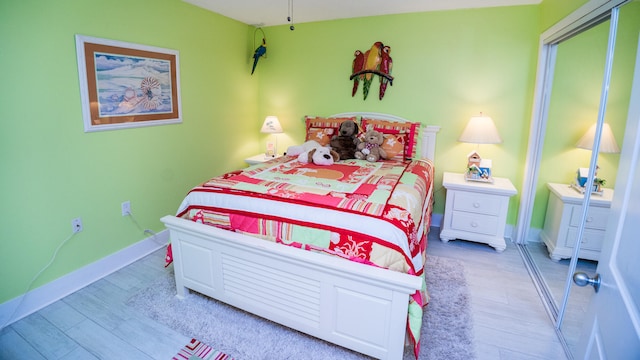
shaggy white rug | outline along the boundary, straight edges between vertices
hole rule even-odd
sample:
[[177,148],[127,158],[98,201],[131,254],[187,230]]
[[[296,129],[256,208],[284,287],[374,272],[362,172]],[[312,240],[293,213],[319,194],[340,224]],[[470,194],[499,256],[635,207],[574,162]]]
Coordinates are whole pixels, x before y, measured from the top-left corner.
[[[315,360],[332,359],[370,359],[365,356],[295,331],[191,291],[184,300],[177,299],[173,274],[167,271],[167,274],[128,300],[127,304],[143,314],[176,330],[186,336],[195,338],[239,360],[288,359],[311,359]],[[431,300],[425,311],[421,337],[421,348],[419,360],[467,360],[475,358],[472,337],[472,318],[470,313],[469,296],[463,265],[459,260],[428,255],[426,278]],[[410,348],[405,348],[404,360],[416,360]]]

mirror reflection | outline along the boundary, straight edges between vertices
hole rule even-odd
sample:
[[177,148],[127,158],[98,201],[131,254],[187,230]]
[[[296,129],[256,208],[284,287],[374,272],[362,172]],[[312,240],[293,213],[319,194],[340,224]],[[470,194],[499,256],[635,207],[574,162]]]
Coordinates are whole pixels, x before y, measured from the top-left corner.
[[[555,307],[559,308],[564,295],[565,285],[571,255],[576,244],[577,229],[583,198],[580,186],[570,186],[578,181],[579,168],[588,169],[591,151],[575,146],[591,125],[596,123],[600,101],[605,64],[610,21],[608,20],[557,45],[557,53],[547,121],[547,129],[544,140],[535,200],[531,222],[531,230],[539,233],[530,243],[528,247],[552,296]],[[592,222],[594,228],[587,233],[592,244],[583,244],[582,259],[577,263],[587,271],[595,268],[604,233],[607,211],[603,209]],[[613,185],[618,159],[612,161],[601,156],[598,161],[601,166],[598,176]],[[607,198],[610,202],[612,191],[607,189]],[[592,202],[596,202],[601,196],[592,196]],[[597,216],[590,211],[590,217]]]
[[[604,186],[608,188],[614,186],[619,160],[619,148],[613,143],[614,137],[618,146],[622,146],[623,134],[626,124],[634,65],[636,61],[638,38],[640,31],[640,1],[637,0],[624,5],[620,9],[617,30],[617,37],[614,52],[614,59],[609,90],[609,98],[605,120],[605,124],[609,124],[612,130],[610,135],[605,125],[601,135],[598,162],[598,178],[602,173],[606,182]],[[561,331],[572,354],[576,354],[575,347],[581,334],[584,314],[594,293],[592,287],[580,287],[572,283],[566,306],[567,311],[562,322]],[[591,196],[590,207],[602,212],[606,202],[610,203],[606,189],[602,196]],[[581,249],[586,248],[593,237],[587,230],[594,227],[587,223]],[[584,269],[586,273],[592,276],[596,273],[595,266],[592,270],[587,265]],[[581,271],[581,266],[586,262],[579,259],[576,271]],[[595,225],[598,220],[594,219],[591,224]],[[590,265],[594,266],[598,263],[594,262]]]
[[[590,129],[597,121],[603,85],[608,40],[611,20],[606,19],[557,44],[555,62],[543,141],[534,203],[524,250],[535,265],[543,290],[551,301],[550,308],[556,316],[561,309],[568,285],[570,290],[563,316],[561,330],[568,347],[572,352],[581,331],[583,317],[593,293],[592,287],[577,287],[567,280],[570,274],[580,271],[593,275],[596,271],[597,264],[605,234],[618,167],[620,142],[623,139],[640,28],[640,0],[635,0],[622,6],[620,10],[612,73],[598,157],[596,178],[584,227],[582,239],[576,239],[581,219],[585,174],[588,170],[593,144],[593,135],[589,136]],[[576,269],[570,269],[570,262],[575,246],[580,246],[579,258],[576,262]]]

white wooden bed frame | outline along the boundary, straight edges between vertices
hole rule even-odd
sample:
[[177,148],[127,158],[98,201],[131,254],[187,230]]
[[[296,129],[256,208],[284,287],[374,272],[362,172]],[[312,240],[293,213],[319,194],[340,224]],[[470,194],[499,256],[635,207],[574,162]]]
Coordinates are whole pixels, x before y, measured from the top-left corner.
[[[422,287],[418,277],[281,245],[172,216],[166,216],[161,219],[170,232],[178,297],[183,298],[190,289],[275,322],[327,341],[379,359],[403,359],[409,296]],[[437,126],[422,126],[421,157],[434,160]],[[409,121],[386,113],[339,113],[333,117],[360,116],[404,122]]]

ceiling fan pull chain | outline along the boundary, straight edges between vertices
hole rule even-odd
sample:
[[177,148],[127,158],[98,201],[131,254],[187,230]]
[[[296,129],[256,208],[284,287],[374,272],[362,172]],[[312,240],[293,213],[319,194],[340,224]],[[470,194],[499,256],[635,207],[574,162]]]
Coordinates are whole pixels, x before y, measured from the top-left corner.
[[288,5],[288,14],[287,21],[291,23],[290,28],[291,31],[295,30],[295,28],[293,22],[293,0],[289,0]]

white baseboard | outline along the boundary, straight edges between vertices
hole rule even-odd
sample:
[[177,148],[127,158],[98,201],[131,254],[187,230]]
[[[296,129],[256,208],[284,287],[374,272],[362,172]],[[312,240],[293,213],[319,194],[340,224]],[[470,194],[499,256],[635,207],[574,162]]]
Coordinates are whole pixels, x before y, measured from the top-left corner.
[[431,219],[431,226],[434,227],[441,227],[443,218],[443,214],[433,213],[432,212]]
[[527,237],[527,242],[538,242],[536,243],[542,242],[542,239],[540,235],[543,229],[535,228],[530,228],[530,230]]
[[48,283],[15,298],[0,304],[0,326],[4,327],[27,316],[104,277],[146,256],[168,244],[169,240],[169,230],[163,230],[155,235],[144,239],[132,245]]

